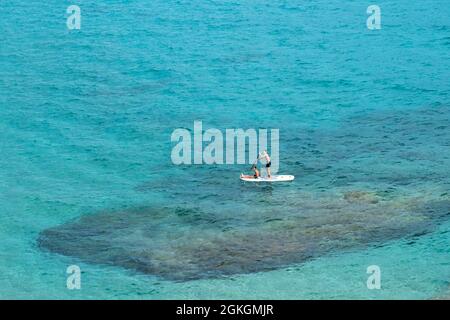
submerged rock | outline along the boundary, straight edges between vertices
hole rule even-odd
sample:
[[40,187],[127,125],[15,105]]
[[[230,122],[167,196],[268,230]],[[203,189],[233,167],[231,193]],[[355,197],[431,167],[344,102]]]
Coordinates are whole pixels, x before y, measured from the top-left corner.
[[430,231],[439,219],[450,212],[450,201],[427,203],[410,209],[406,204],[403,208],[383,201],[376,206],[358,204],[357,208],[344,201],[337,204],[320,203],[302,211],[298,209],[297,214],[285,215],[281,212],[270,211],[275,219],[266,219],[257,224],[237,224],[217,217],[211,214],[188,210],[143,208],[101,213],[84,216],[77,221],[72,222],[43,231],[38,238],[38,243],[41,248],[64,255],[78,258],[90,263],[113,265],[160,277],[169,280],[183,281],[270,270],[305,261],[338,250],[359,248],[397,238]]
[[375,193],[371,192],[363,191],[349,191],[351,192],[346,192],[344,195],[344,199],[350,202],[364,202],[368,203],[375,204],[379,202],[379,198],[378,197]]

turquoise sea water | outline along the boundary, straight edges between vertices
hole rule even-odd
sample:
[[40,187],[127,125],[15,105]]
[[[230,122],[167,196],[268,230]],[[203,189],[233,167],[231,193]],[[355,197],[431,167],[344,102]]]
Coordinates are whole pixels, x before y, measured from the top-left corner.
[[[121,298],[254,298],[301,299],[350,298],[426,299],[448,294],[450,274],[450,147],[450,8],[447,1],[381,1],[382,30],[367,30],[366,9],[372,2],[350,1],[199,1],[77,1],[73,2],[5,0],[0,7],[0,250],[0,298]],[[287,185],[255,186],[242,183],[236,177],[249,166],[174,166],[171,162],[171,132],[177,128],[192,128],[194,120],[202,120],[205,128],[280,128],[280,173],[296,175],[296,181]],[[147,246],[158,262],[166,263],[181,274],[198,266],[191,261],[230,263],[234,255],[267,254],[258,265],[244,259],[227,274],[216,274],[214,268],[200,268],[196,278],[173,281],[160,266],[155,275],[124,267],[126,256],[144,257],[138,244]],[[70,248],[65,253],[39,244],[40,235],[78,221],[82,216],[91,218],[73,228],[67,239],[49,238]],[[65,9],[71,4],[80,5],[82,12],[81,31],[67,30]],[[82,290],[66,289],[66,267],[74,263],[82,268]],[[366,267],[378,264],[382,274],[382,290],[367,290]],[[88,230],[99,243],[82,241]],[[122,219],[123,233],[116,230],[118,214]]]

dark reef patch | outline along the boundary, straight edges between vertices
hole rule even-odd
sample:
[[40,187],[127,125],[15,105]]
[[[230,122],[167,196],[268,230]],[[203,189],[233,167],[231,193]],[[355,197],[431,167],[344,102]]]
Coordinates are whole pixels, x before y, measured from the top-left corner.
[[[303,210],[297,210],[298,214],[285,214],[271,211],[272,219],[261,219],[260,223],[234,225],[225,219],[219,219],[211,214],[182,209],[162,208],[143,208],[101,213],[84,216],[78,220],[43,231],[38,238],[39,247],[55,253],[78,258],[89,263],[113,265],[160,277],[169,280],[181,281],[271,270],[286,266],[340,250],[363,248],[373,244],[382,243],[392,239],[411,236],[431,231],[441,218],[450,213],[450,200],[422,203],[411,201],[379,201],[376,205],[369,201],[349,202],[343,199],[320,201],[316,199]],[[355,193],[359,197],[365,193]]]

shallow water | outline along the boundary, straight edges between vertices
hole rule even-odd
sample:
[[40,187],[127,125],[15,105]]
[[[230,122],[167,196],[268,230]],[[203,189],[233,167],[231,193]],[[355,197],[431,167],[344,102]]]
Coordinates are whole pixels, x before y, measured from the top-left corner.
[[[368,31],[365,25],[367,5],[355,2],[322,1],[300,5],[292,1],[274,4],[251,1],[192,3],[180,1],[139,1],[82,4],[82,29],[71,33],[65,26],[65,5],[53,0],[43,4],[36,1],[3,1],[0,13],[0,199],[0,236],[3,241],[0,256],[0,296],[6,298],[214,298],[431,298],[449,290],[449,210],[450,124],[449,85],[450,8],[445,0],[431,3],[382,2],[382,31]],[[176,127],[192,128],[194,120],[202,120],[205,128],[280,128],[280,173],[296,175],[296,181],[285,185],[257,186],[240,182],[237,177],[248,166],[172,166],[170,134]],[[66,290],[66,267],[77,263],[83,271],[82,291]],[[378,264],[382,271],[383,290],[366,290],[367,265]],[[83,238],[83,232],[100,232],[107,244],[94,246]],[[75,242],[57,231],[44,246],[39,240],[51,230],[71,231]],[[150,260],[171,264],[170,272],[162,266],[141,270]],[[128,256],[143,258],[141,248],[149,249],[148,261],[123,262]],[[222,271],[216,266],[224,261],[233,263]],[[232,256],[248,258],[234,265]],[[124,234],[116,230],[119,218]],[[174,251],[184,259],[174,259]]]

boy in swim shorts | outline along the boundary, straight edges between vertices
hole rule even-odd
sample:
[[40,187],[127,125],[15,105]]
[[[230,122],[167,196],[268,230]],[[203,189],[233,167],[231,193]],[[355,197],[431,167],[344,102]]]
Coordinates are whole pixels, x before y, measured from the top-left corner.
[[271,178],[271,171],[270,173],[271,161],[270,156],[268,154],[266,150],[264,150],[261,154],[261,155],[258,159],[258,160],[263,159],[265,159],[266,163],[266,165],[265,165],[268,176],[268,178]]

